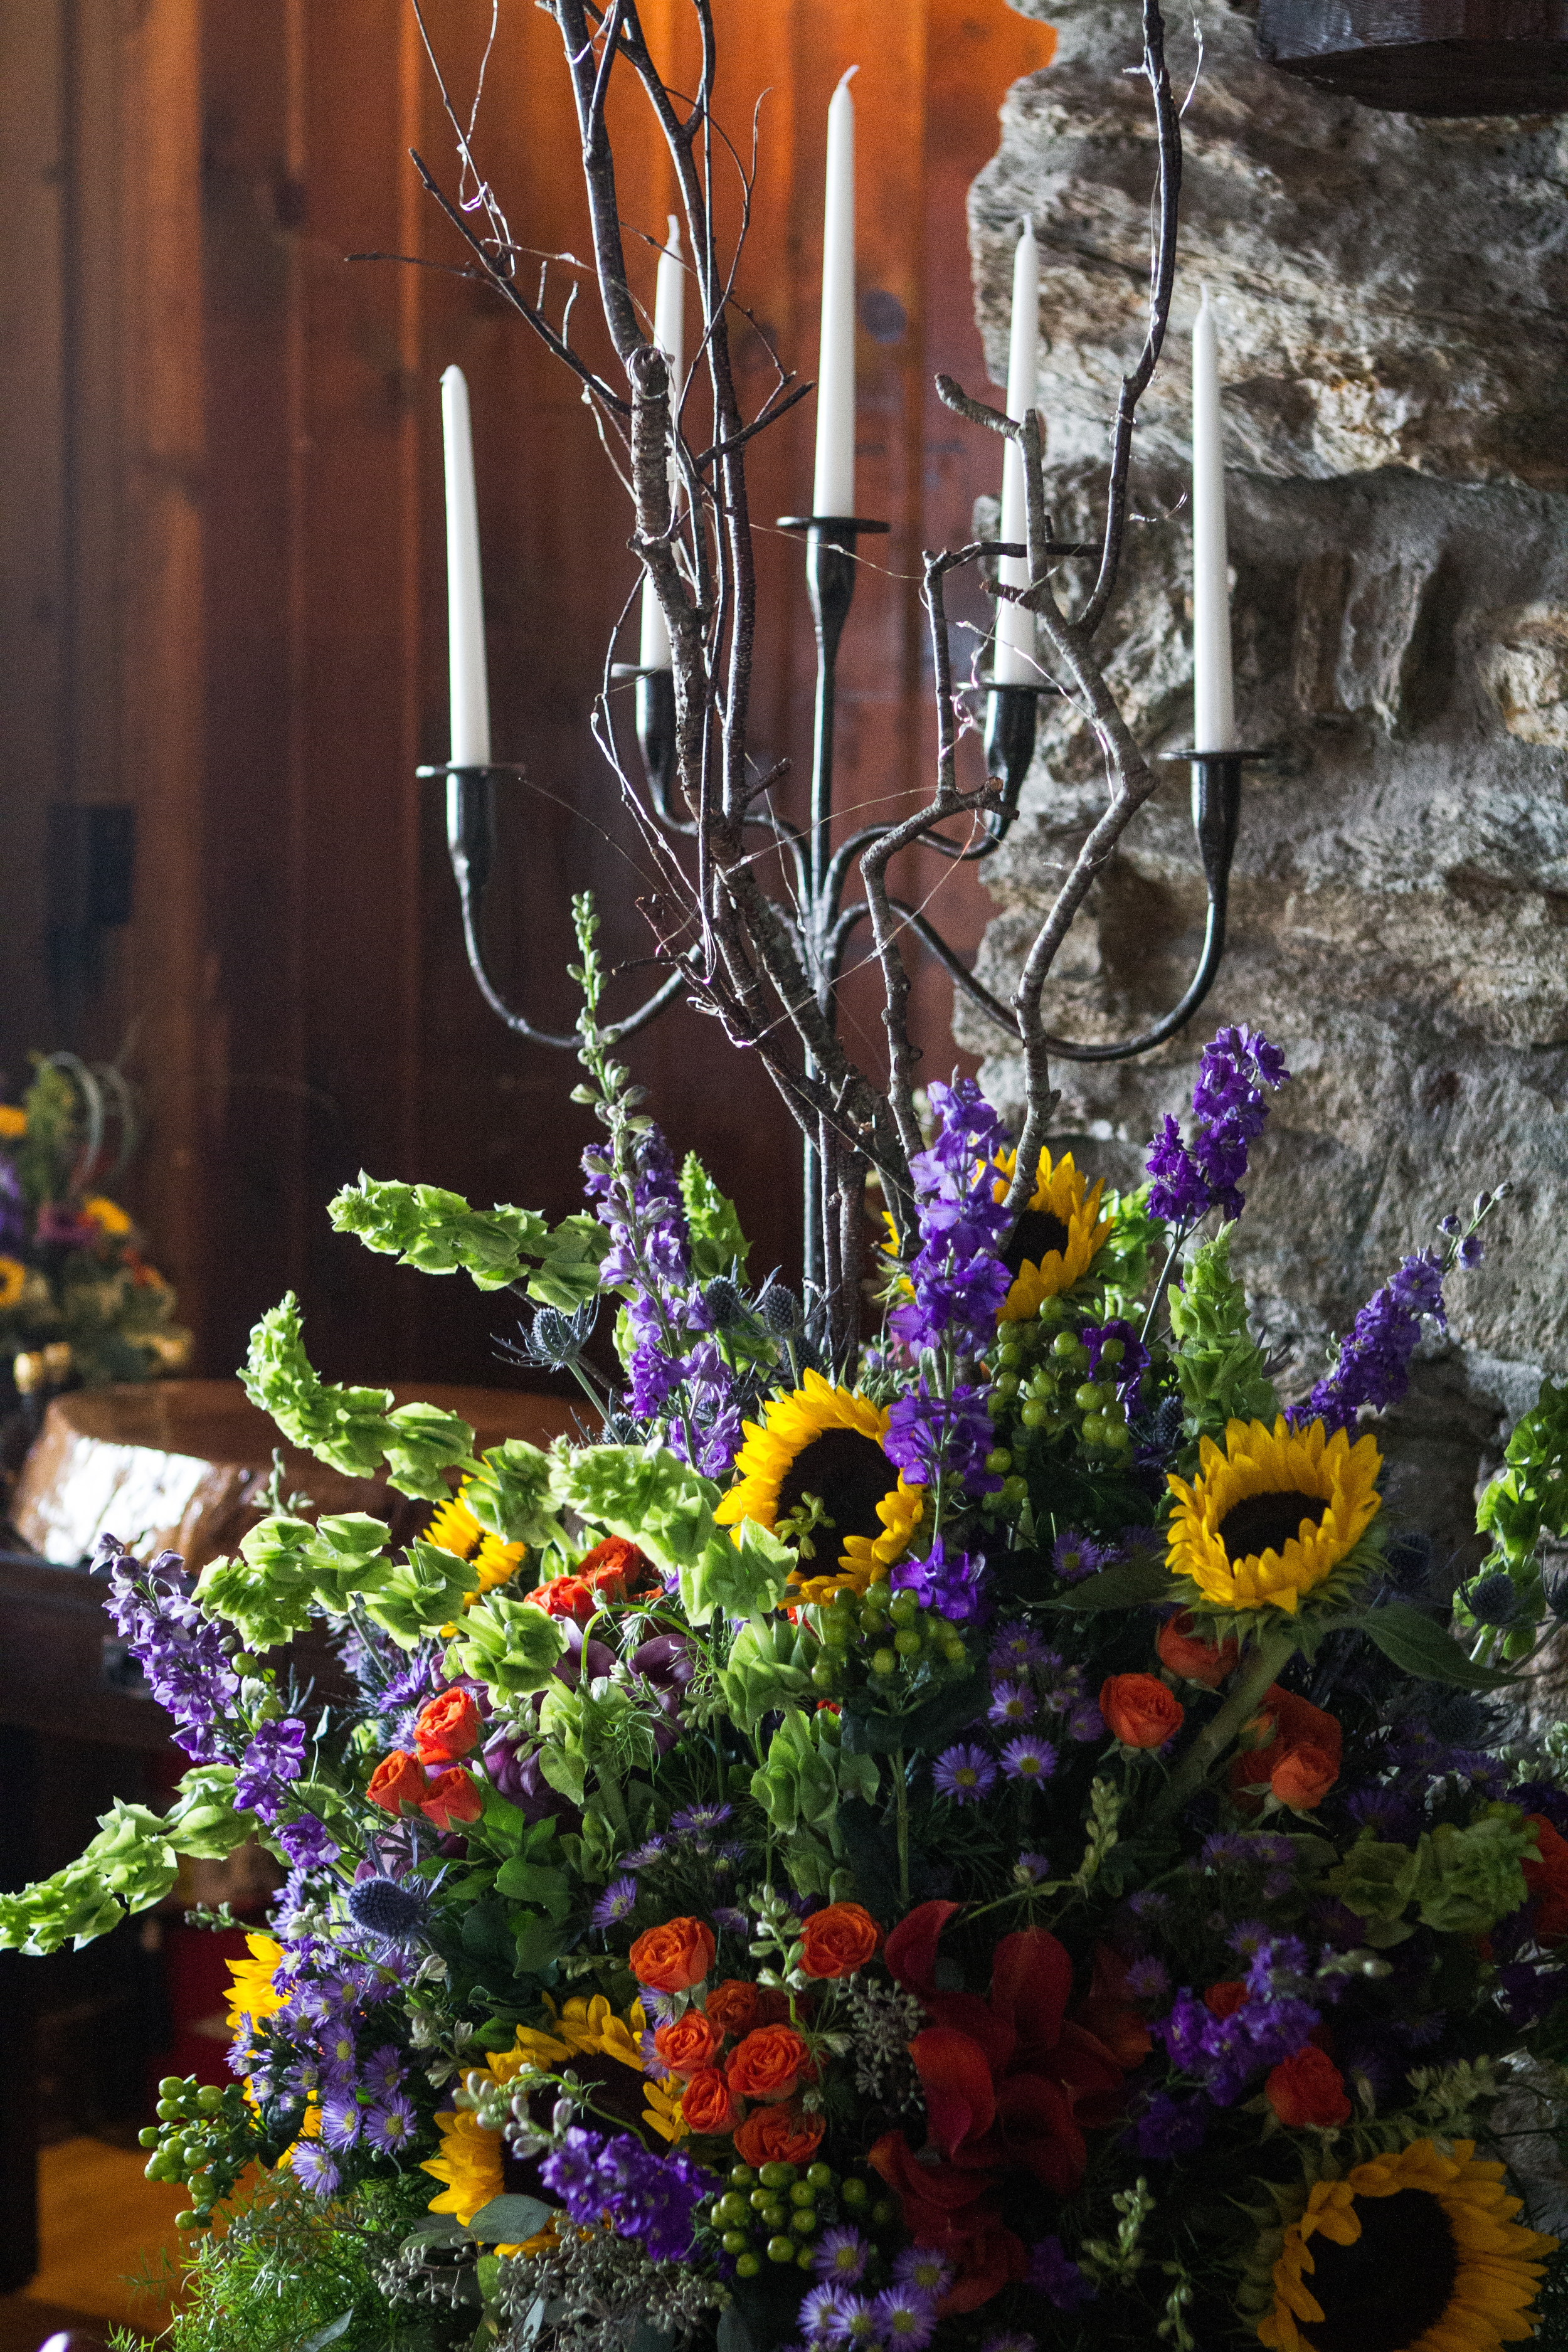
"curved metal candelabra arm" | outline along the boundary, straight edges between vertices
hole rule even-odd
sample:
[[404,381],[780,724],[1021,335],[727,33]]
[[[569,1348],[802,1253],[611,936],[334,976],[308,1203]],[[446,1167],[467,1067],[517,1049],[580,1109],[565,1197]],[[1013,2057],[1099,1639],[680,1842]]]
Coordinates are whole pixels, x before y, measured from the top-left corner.
[[[495,780],[498,775],[521,776],[526,771],[512,763],[491,763],[481,766],[448,763],[419,767],[419,778],[445,778],[447,785],[447,838],[449,856],[459,896],[466,952],[469,968],[486,1003],[514,1034],[541,1045],[575,1053],[581,1042],[575,1033],[563,1035],[540,1029],[505,1002],[488,972],[478,931],[484,894],[493,866],[495,845]],[[616,1042],[630,1036],[648,1024],[681,990],[685,978],[679,970],[672,972],[636,1013],[606,1027],[605,1037]]]
[[[1193,981],[1173,1009],[1141,1036],[1121,1043],[1085,1045],[1047,1034],[1044,1041],[1051,1053],[1065,1060],[1100,1064],[1131,1058],[1166,1041],[1184,1025],[1207,995],[1217,973],[1225,948],[1230,869],[1237,830],[1242,766],[1258,755],[1232,751],[1170,755],[1191,763],[1194,824],[1205,874],[1207,906],[1204,945]],[[923,914],[898,899],[889,903],[974,1004],[1001,1029],[1016,1038],[1018,1028],[1012,1009],[978,980]],[[848,909],[840,920],[844,940],[853,924],[850,919],[869,912],[862,906]]]

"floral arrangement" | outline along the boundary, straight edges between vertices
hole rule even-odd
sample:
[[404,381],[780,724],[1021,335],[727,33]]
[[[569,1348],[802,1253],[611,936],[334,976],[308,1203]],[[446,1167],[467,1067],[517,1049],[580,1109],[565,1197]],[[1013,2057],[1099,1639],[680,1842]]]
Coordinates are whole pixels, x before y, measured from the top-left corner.
[[[25,1394],[77,1381],[89,1385],[139,1380],[182,1368],[189,1355],[190,1335],[174,1323],[175,1297],[170,1285],[142,1255],[139,1234],[124,1208],[97,1188],[100,1160],[85,1118],[74,1056],[35,1057],[35,1074],[21,1103],[0,1102],[0,1398],[9,1390]],[[81,1072],[93,1094],[99,1091],[90,1073]]]
[[[600,1028],[593,915],[581,909],[582,1063],[604,1139],[584,1159],[590,1210],[552,1229],[532,1213],[367,1178],[332,1204],[335,1224],[413,1265],[532,1297],[519,1352],[576,1374],[592,1405],[578,1443],[473,1449],[455,1415],[318,1379],[290,1297],[257,1328],[246,1381],[290,1440],[344,1471],[378,1467],[434,1507],[424,1534],[395,1553],[376,1518],[277,1510],[192,1587],[172,1554],[142,1565],[105,1542],[110,1608],[192,1760],[169,1813],[118,1804],[79,1864],[0,1903],[0,1942],[46,1953],[164,1898],[182,1854],[216,1856],[258,1835],[289,1877],[233,1978],[230,2088],[164,2080],[148,2172],[189,2184],[194,2287],[174,2347],[453,2347],[910,2352],[1259,2343],[1270,2352],[1484,2352],[1528,2337],[1554,2296],[1553,2251],[1506,2158],[1550,2136],[1568,2053],[1568,1738],[1507,1732],[1508,1691],[1568,1604],[1542,1559],[1568,1527],[1568,1393],[1546,1385],[1480,1507],[1490,1558],[1453,1598],[1421,1538],[1386,1525],[1379,1424],[1453,1276],[1479,1263],[1489,1196],[1404,1261],[1299,1403],[1279,1398],[1228,1256],[1250,1150],[1289,1072],[1278,1047],[1235,1028],[1206,1048],[1188,1125],[1166,1120],[1140,1192],[1120,1197],[1047,1150],[1024,1213],[1008,1218],[1011,1140],[973,1082],[932,1087],[910,1230],[889,1232],[879,1328],[850,1363],[826,1359],[819,1314],[773,1276],[753,1286],[739,1216],[694,1160],[678,1167]],[[337,1639],[343,1691],[301,1688],[284,1645],[319,1619]],[[616,1375],[589,1350],[596,1317],[614,1311]]]

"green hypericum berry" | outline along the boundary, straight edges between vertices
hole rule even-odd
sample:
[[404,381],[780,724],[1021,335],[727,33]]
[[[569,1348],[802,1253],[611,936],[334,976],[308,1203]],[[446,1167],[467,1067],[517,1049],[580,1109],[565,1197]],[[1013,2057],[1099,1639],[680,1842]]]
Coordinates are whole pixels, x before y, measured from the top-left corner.
[[1010,1339],[1002,1343],[997,1350],[996,1360],[1000,1368],[1015,1369],[1022,1362],[1024,1352],[1017,1339]]
[[1063,1331],[1058,1333],[1053,1340],[1051,1352],[1058,1358],[1065,1360],[1076,1357],[1079,1351],[1079,1343],[1070,1332]]
[[771,2233],[780,2231],[787,2226],[790,2210],[783,2204],[775,2201],[762,2209],[759,2215],[760,2223]]
[[759,2188],[750,2193],[749,2202],[752,2208],[760,2212],[773,2202],[772,2193],[766,2189]]
[[816,2258],[814,2248],[808,2244],[802,2247],[797,2254],[796,2261],[797,2267],[809,2272],[814,2266]]
[[896,2218],[897,2207],[891,2200],[884,2198],[878,2200],[871,2208],[870,2219],[874,2227],[886,2227]]
[[714,2210],[716,2219],[722,2224],[737,2226],[748,2220],[750,2210],[746,2199],[736,2192],[727,2192],[717,2201]]
[[732,2255],[740,2254],[748,2247],[749,2240],[745,2232],[739,2230],[725,2231],[721,2238],[722,2250]]
[[826,1657],[819,1657],[812,1668],[810,1678],[815,1688],[826,1692],[830,1691],[836,1686],[838,1677],[838,1669],[833,1661]]
[[910,1625],[920,1614],[920,1604],[915,1593],[904,1589],[894,1595],[888,1613],[896,1626],[904,1627]]
[[1098,1412],[1087,1414],[1082,1424],[1082,1433],[1085,1443],[1092,1447],[1103,1444],[1106,1433],[1106,1423]]
[[769,2260],[774,2263],[792,2263],[795,2261],[797,2250],[794,2238],[785,2235],[775,2235],[767,2242],[766,2252]]
[[1103,1391],[1099,1385],[1091,1381],[1086,1381],[1079,1386],[1074,1392],[1074,1404],[1086,1412],[1092,1412],[1103,1402]]
[[762,2266],[756,2253],[748,2252],[739,2255],[736,2261],[737,2275],[749,2278],[757,2275]]
[[809,2207],[814,2203],[816,2192],[816,2184],[810,2176],[817,2169],[813,2166],[805,2179],[797,2181],[791,2186],[789,2192],[789,2200],[792,2205],[804,2208]]
[[1005,1474],[1012,1467],[1012,1454],[1006,1447],[997,1447],[990,1451],[985,1458],[985,1468],[988,1473],[1000,1475]]
[[785,2189],[798,2178],[798,2167],[777,2159],[765,2164],[760,2168],[759,2178],[763,2188],[773,2189]]
[[172,2099],[175,2095],[183,2092],[185,2087],[184,2079],[170,2075],[160,2079],[157,2088],[161,2099]]
[[814,2209],[808,2207],[797,2210],[791,2217],[789,2227],[796,2237],[810,2237],[815,2233],[817,2226],[817,2217]]
[[1023,1407],[1021,1416],[1022,1423],[1028,1429],[1038,1429],[1044,1425],[1047,1418],[1047,1409],[1044,1403],[1032,1401]]
[[923,1637],[918,1630],[911,1628],[899,1630],[894,1638],[894,1648],[899,1656],[910,1657],[918,1655],[923,1646]]
[[1131,1430],[1124,1423],[1107,1425],[1103,1442],[1107,1448],[1114,1452],[1123,1452],[1131,1449],[1132,1438]]
[[1113,1366],[1120,1363],[1124,1360],[1124,1343],[1120,1339],[1113,1337],[1102,1341],[1100,1351],[1100,1362]]
[[849,2178],[844,2181],[840,2189],[840,2199],[845,2205],[852,2210],[858,2210],[868,2203],[869,2192],[866,2182],[858,2178]]
[[830,2189],[835,2185],[836,2175],[825,2162],[817,2161],[809,2166],[806,2175],[806,2182],[814,2189],[819,2190]]
[[879,1648],[873,1654],[869,1662],[869,1670],[872,1675],[880,1677],[890,1676],[896,1670],[898,1660],[894,1650],[888,1648]]
[[1037,1310],[1037,1321],[1047,1326],[1055,1325],[1063,1319],[1066,1310],[1063,1301],[1058,1297],[1053,1296],[1043,1300]]

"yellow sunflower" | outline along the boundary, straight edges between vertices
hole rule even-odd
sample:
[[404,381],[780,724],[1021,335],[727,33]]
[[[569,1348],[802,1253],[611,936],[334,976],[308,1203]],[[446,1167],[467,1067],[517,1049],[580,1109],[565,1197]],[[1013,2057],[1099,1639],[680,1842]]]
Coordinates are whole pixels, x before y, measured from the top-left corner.
[[[490,2054],[483,2070],[498,2084],[512,2081],[526,2064],[553,2069],[573,2057],[597,2056],[612,2059],[640,2075],[645,2068],[640,2041],[647,2023],[640,2001],[619,2016],[605,1997],[573,1998],[560,2009],[545,1995],[552,2022],[548,2028],[518,2027],[511,2048]],[[433,2212],[453,2214],[465,2228],[486,2203],[504,2191],[504,2166],[501,2136],[485,2129],[468,2108],[435,2116],[442,2145],[438,2153],[421,2167],[446,2186],[428,2209]],[[644,2082],[644,2121],[668,2142],[685,2136],[688,2128],[679,2112],[679,2087]],[[532,2255],[556,2242],[557,2225],[553,2218],[543,2231],[518,2245],[497,2245],[497,2253]]]
[[[1103,1182],[1098,1180],[1090,1190],[1069,1152],[1053,1165],[1049,1150],[1041,1150],[1034,1193],[1016,1224],[1001,1256],[1014,1280],[1000,1310],[1000,1321],[1023,1320],[1034,1317],[1044,1301],[1069,1290],[1088,1271],[1112,1230],[1111,1222],[1098,1215]],[[995,1163],[1001,1173],[994,1188],[997,1201],[1004,1199],[1016,1163],[1015,1151],[999,1154]]]
[[26,1134],[28,1123],[26,1111],[19,1106],[0,1104],[0,1141],[17,1141]]
[[90,1196],[81,1201],[80,1215],[106,1236],[122,1236],[131,1230],[131,1219],[125,1211],[106,1196]]
[[749,1518],[795,1545],[803,1564],[837,1549],[837,1573],[826,1568],[791,1572],[790,1593],[797,1601],[824,1601],[846,1585],[859,1592],[887,1577],[922,1517],[923,1489],[907,1483],[882,1448],[890,1414],[857,1391],[833,1387],[816,1371],[806,1370],[802,1387],[768,1403],[763,1424],[744,1423],[745,1442],[736,1462],[737,1479],[714,1512],[719,1524],[731,1526]]
[[8,1256],[0,1255],[0,1311],[9,1308],[19,1301],[26,1286],[26,1269],[23,1264]]
[[239,2033],[243,2017],[248,2015],[254,2027],[286,2006],[287,1996],[275,1989],[271,1979],[285,1957],[283,1945],[265,1933],[249,1933],[246,1937],[248,1958],[227,1961],[230,1981],[226,1993],[227,2021],[231,2035]]
[[1356,2167],[1345,2179],[1315,2184],[1300,2219],[1288,2228],[1273,2273],[1273,2308],[1257,2324],[1258,2337],[1272,2352],[1351,2352],[1351,2347],[1376,2344],[1390,2352],[1489,2352],[1533,2334],[1532,2304],[1545,2261],[1558,2242],[1514,2221],[1521,2201],[1505,2191],[1502,2164],[1475,2162],[1472,2141],[1456,2141],[1447,2157],[1428,2139]]
[[477,1580],[475,1589],[465,1596],[465,1609],[471,1606],[482,1594],[510,1580],[528,1553],[526,1544],[508,1543],[482,1527],[463,1500],[467,1481],[458,1493],[437,1507],[426,1528],[424,1539],[473,1566]]
[[1175,1499],[1168,1536],[1168,1564],[1173,1575],[1189,1578],[1208,1602],[1226,1611],[1245,1612],[1272,1605],[1294,1615],[1300,1599],[1323,1583],[1356,1545],[1382,1506],[1376,1485],[1383,1459],[1370,1434],[1352,1445],[1344,1430],[1327,1439],[1321,1421],[1294,1431],[1280,1415],[1271,1433],[1262,1421],[1227,1423],[1224,1453],[1206,1437],[1200,1441],[1200,1474],[1192,1485],[1171,1474],[1167,1482]]

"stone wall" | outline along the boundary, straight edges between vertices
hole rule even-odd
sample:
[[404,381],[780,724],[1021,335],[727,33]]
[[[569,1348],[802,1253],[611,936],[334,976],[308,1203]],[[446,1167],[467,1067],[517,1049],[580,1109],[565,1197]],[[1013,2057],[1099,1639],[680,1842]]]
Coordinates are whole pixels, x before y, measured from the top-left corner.
[[[1237,1252],[1298,1391],[1369,1291],[1455,1207],[1507,1176],[1516,1182],[1484,1267],[1455,1280],[1451,1339],[1426,1346],[1404,1422],[1401,1513],[1464,1559],[1472,1487],[1545,1368],[1568,1368],[1568,121],[1425,122],[1323,98],[1258,60],[1247,11],[1203,0],[1204,71],[1187,113],[1181,267],[1167,361],[1142,410],[1124,583],[1101,638],[1141,740],[1158,751],[1191,741],[1186,480],[1191,316],[1205,279],[1221,315],[1239,730],[1268,759],[1248,772],[1233,888],[1231,947],[1218,986],[1186,1034],[1153,1057],[1101,1069],[1059,1063],[1065,1127],[1094,1139],[1096,1161],[1131,1178],[1158,1113],[1183,1106],[1203,1042],[1221,1022],[1247,1020],[1285,1043],[1292,1073],[1258,1158]],[[1026,210],[1042,239],[1041,403],[1058,529],[1089,522],[1117,379],[1142,333],[1153,153],[1131,0],[1051,0],[1058,59],[1009,94],[1000,152],[972,191],[977,302],[992,373],[1005,379],[1012,242]],[[1048,1003],[1052,1028],[1087,1040],[1128,1034],[1177,997],[1196,958],[1204,898],[1177,767],[1068,942]],[[986,871],[999,902],[981,970],[1005,993],[1008,968],[1102,793],[1093,738],[1056,704],[1009,847]],[[1001,1103],[1016,1108],[1017,1063],[962,1002],[957,1024]],[[1184,86],[1195,50],[1173,11],[1173,74]]]

